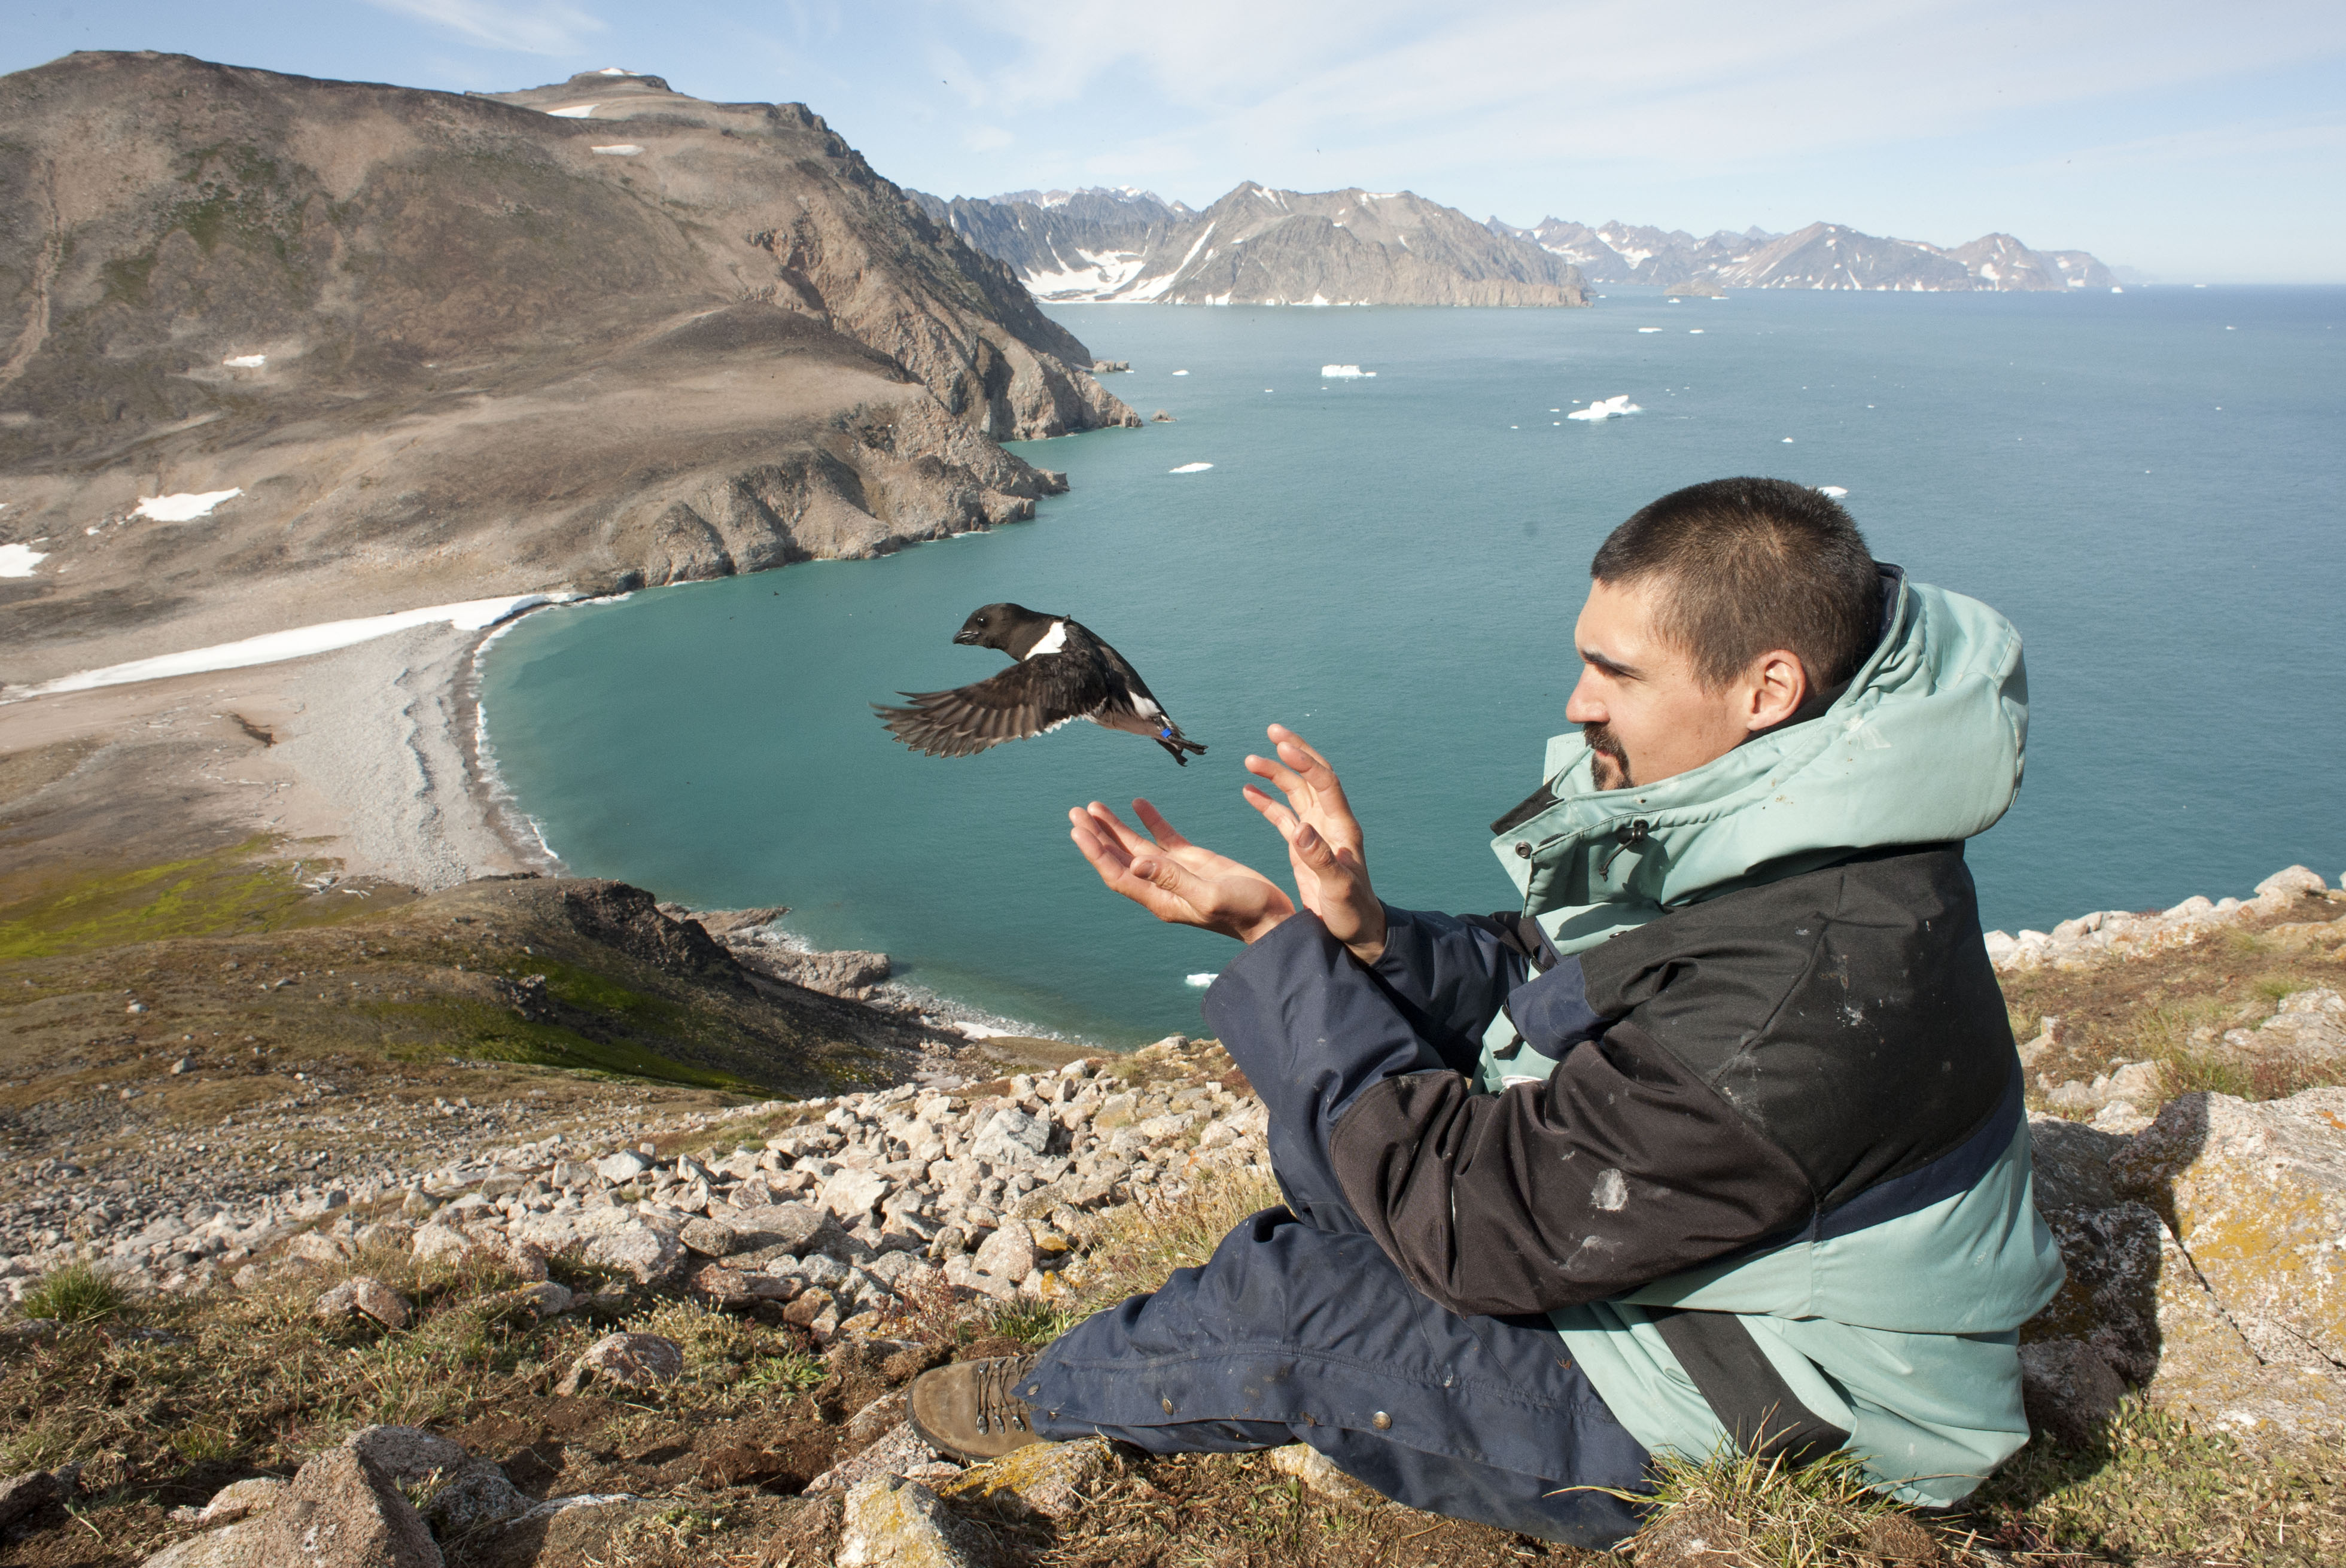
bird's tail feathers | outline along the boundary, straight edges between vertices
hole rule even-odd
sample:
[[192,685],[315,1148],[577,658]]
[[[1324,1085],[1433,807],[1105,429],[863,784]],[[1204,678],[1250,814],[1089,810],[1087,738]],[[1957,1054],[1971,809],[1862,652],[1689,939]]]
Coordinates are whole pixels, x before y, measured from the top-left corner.
[[1194,741],[1182,733],[1178,726],[1168,721],[1151,738],[1170,755],[1177,763],[1186,767],[1188,759],[1187,753],[1203,756],[1208,748],[1204,744]]

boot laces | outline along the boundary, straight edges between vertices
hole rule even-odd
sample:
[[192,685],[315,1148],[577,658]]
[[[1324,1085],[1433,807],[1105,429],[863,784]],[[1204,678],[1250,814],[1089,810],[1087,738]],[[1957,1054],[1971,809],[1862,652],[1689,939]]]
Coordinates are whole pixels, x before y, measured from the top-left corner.
[[1004,1358],[988,1360],[978,1369],[975,1380],[976,1424],[979,1432],[1030,1431],[1027,1407],[1013,1391],[1014,1386],[1025,1378],[1034,1360],[1030,1358]]

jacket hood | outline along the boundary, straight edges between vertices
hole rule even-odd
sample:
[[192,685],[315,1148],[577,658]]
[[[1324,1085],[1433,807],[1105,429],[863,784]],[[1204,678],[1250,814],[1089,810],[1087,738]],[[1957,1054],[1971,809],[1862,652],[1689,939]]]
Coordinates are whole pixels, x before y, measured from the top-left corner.
[[1897,567],[1884,566],[1883,634],[1871,657],[1821,715],[1757,737],[1708,764],[1656,783],[1605,791],[1594,788],[1591,753],[1577,730],[1548,740],[1544,792],[1508,816],[1492,848],[1524,897],[1524,910],[1569,954],[1679,905],[1831,863],[1870,848],[1964,840],[1991,827],[2011,805],[2022,779],[2026,724],[2025,677],[2018,632],[1984,603],[1906,579]]

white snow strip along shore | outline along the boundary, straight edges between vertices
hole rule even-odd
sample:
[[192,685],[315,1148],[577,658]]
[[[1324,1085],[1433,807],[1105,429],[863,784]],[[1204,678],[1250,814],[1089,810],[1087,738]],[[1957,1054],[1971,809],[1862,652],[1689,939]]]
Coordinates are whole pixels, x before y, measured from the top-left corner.
[[280,662],[342,648],[416,626],[443,621],[461,630],[482,630],[521,612],[546,605],[573,602],[583,596],[561,592],[469,601],[311,626],[65,676],[38,685],[8,690],[1,701]]

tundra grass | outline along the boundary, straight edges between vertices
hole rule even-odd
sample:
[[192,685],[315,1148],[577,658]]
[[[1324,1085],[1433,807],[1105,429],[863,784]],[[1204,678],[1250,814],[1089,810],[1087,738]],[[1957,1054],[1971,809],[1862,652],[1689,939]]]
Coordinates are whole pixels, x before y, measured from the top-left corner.
[[176,937],[246,934],[335,923],[382,908],[382,899],[333,892],[321,894],[301,884],[303,862],[263,858],[280,848],[270,840],[256,839],[210,854],[159,863],[93,869],[41,868],[0,876],[0,960],[59,956]]

